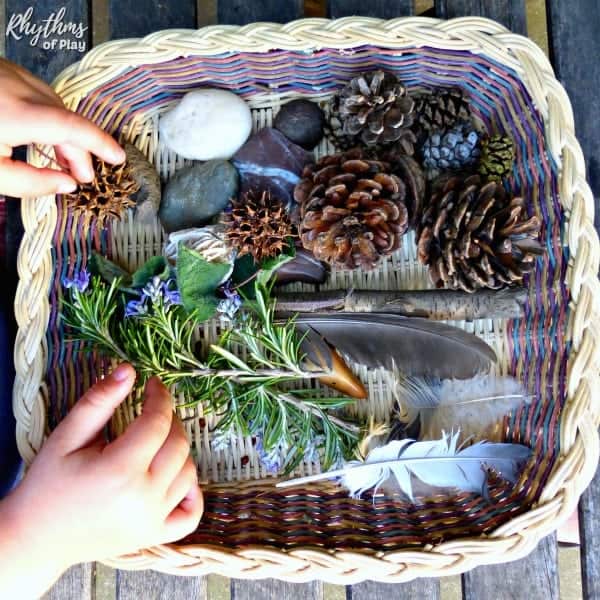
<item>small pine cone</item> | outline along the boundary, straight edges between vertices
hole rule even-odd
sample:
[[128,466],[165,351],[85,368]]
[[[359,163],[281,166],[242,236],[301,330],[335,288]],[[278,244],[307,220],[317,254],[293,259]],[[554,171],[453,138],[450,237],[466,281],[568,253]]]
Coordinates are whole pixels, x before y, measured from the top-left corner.
[[294,229],[289,216],[282,202],[278,199],[272,197],[268,191],[263,191],[260,197],[251,190],[238,200],[233,201],[231,211],[224,214],[223,221],[227,241],[232,248],[236,250],[238,256],[251,255],[257,264],[261,263],[264,259],[279,255],[287,247],[289,238],[295,237]]
[[368,146],[395,144],[408,154],[414,154],[415,135],[412,131],[414,102],[403,85],[390,73],[379,70],[360,75],[351,80],[332,101],[327,132],[332,142],[338,148],[344,150],[362,143]]
[[494,135],[489,138],[483,139],[481,145],[481,155],[478,167],[478,172],[486,179],[492,181],[500,181],[512,172],[515,158],[515,149],[512,141],[508,136]]
[[408,212],[404,202],[407,188],[399,176],[389,173],[389,164],[364,158],[362,150],[355,149],[350,152],[324,156],[315,164],[305,167],[301,180],[295,189],[294,196],[300,207],[300,236],[303,246],[312,252],[317,258],[341,269],[362,268],[368,270],[375,268],[383,257],[388,256],[400,247],[402,236],[408,228]]
[[424,139],[430,134],[436,131],[451,129],[462,122],[467,122],[471,120],[471,113],[468,99],[460,88],[453,88],[429,91],[415,96],[415,112],[416,116],[413,128],[418,137]]
[[522,285],[525,274],[533,270],[537,255],[543,254],[543,247],[540,242],[540,221],[536,216],[528,217],[524,199],[518,197],[511,198],[500,183],[494,181],[483,183],[479,175],[475,175],[463,180],[459,177],[450,177],[435,187],[417,232],[419,262],[428,266],[431,279],[438,288],[445,287],[472,292],[481,288],[498,289],[508,286]]
[[442,172],[460,170],[473,164],[477,161],[480,155],[478,134],[469,123],[462,123],[447,131],[437,131],[429,136],[424,143],[422,148],[423,166],[428,180],[436,179]]
[[127,209],[135,207],[136,204],[132,197],[140,188],[139,184],[135,181],[128,161],[118,165],[112,165],[92,156],[95,177],[92,182],[80,184],[76,192],[64,195],[67,203],[67,207],[77,213],[87,213],[97,217],[99,226],[103,225],[107,219],[115,218],[121,219]]

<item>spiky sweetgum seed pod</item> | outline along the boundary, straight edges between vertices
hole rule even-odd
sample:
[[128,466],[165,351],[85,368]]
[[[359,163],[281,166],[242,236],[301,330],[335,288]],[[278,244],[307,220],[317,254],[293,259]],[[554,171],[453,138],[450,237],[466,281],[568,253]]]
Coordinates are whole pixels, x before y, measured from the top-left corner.
[[258,264],[265,259],[279,255],[286,248],[288,239],[295,236],[294,228],[283,204],[279,199],[273,198],[268,191],[263,191],[260,195],[254,191],[250,191],[237,200],[232,201],[232,210],[224,215],[225,235],[230,246],[236,250],[238,256],[251,255]]
[[139,184],[134,180],[129,162],[125,162],[118,165],[111,165],[94,156],[92,158],[95,176],[92,182],[80,184],[76,192],[64,195],[68,208],[78,214],[85,213],[97,218],[99,226],[103,225],[107,219],[121,219],[126,210],[135,206],[135,201],[130,197],[140,189]]

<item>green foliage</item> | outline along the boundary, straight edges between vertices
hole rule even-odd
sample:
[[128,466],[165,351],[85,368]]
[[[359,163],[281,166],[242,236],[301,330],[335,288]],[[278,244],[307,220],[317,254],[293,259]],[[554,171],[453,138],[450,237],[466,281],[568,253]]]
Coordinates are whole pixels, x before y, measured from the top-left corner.
[[129,273],[113,262],[100,254],[93,252],[90,259],[89,266],[91,274],[99,276],[106,282],[110,284],[115,280],[120,280],[121,287],[129,287],[131,284],[131,276]]
[[194,314],[197,321],[205,321],[214,315],[218,302],[215,291],[229,272],[230,265],[226,263],[208,262],[198,253],[181,244],[178,251],[177,270],[177,280],[184,308],[190,314]]
[[134,288],[142,288],[155,277],[159,277],[160,281],[165,281],[169,279],[171,275],[169,264],[164,256],[154,256],[147,261],[147,262],[134,272],[131,278],[131,286]]
[[324,468],[352,454],[359,431],[358,427],[330,413],[354,402],[350,397],[322,397],[313,389],[293,389],[290,383],[315,378],[321,374],[303,369],[302,337],[296,330],[293,319],[281,324],[274,322],[274,308],[267,286],[255,282],[255,300],[252,313],[245,313],[234,329],[224,332],[218,342],[210,347],[207,356],[200,358],[195,350],[194,327],[197,320],[196,313],[188,314],[180,307],[166,305],[162,299],[152,304],[145,316],[123,318],[123,293],[119,292],[120,280],[116,279],[109,285],[96,276],[87,292],[73,291],[73,302],[66,307],[64,319],[76,338],[89,342],[99,351],[111,357],[130,362],[140,374],[140,386],[151,376],[158,375],[165,383],[186,394],[187,407],[202,404],[205,410],[213,411],[221,416],[218,428],[226,435],[261,435],[265,453],[281,447],[288,449],[284,468],[289,472],[302,461],[306,452],[316,445],[322,448]]

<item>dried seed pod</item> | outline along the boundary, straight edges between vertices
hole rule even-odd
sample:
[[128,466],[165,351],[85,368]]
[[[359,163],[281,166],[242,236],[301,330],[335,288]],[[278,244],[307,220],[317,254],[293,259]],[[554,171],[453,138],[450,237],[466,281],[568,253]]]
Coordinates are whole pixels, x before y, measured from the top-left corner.
[[236,250],[239,257],[248,254],[252,255],[256,263],[260,263],[263,259],[279,255],[287,246],[289,238],[294,237],[295,233],[289,216],[283,204],[279,199],[272,197],[268,191],[264,191],[259,195],[250,190],[239,199],[232,202],[233,206],[230,212],[226,212],[223,218],[226,239],[231,247]]
[[452,177],[437,183],[422,217],[417,233],[419,261],[428,266],[432,281],[438,287],[447,287],[472,292],[481,288],[499,289],[508,286],[522,285],[525,274],[533,270],[536,257],[544,252],[540,239],[540,221],[536,216],[528,217],[524,199],[517,197],[511,198],[500,183],[493,181],[483,183],[479,175],[475,175],[463,180],[459,177]]
[[92,182],[80,184],[75,193],[63,195],[67,202],[67,207],[78,213],[87,213],[97,217],[99,226],[103,225],[107,219],[115,218],[121,219],[127,209],[135,207],[135,201],[132,196],[141,188],[134,178],[129,161],[116,165],[112,165],[92,156],[95,177]]

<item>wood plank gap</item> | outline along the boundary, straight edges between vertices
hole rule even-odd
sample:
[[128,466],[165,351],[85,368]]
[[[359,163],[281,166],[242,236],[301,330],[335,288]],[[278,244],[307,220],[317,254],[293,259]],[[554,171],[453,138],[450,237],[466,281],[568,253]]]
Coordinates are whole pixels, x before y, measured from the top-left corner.
[[525,0],[436,0],[435,4],[438,17],[447,19],[456,17],[469,16],[480,16],[492,19],[501,23],[511,30],[517,33],[526,34],[526,19]]
[[212,25],[218,24],[217,17],[217,0],[197,0],[196,8],[197,18],[197,28]]
[[92,30],[91,43],[93,47],[110,40],[109,31],[109,0],[91,0]]

